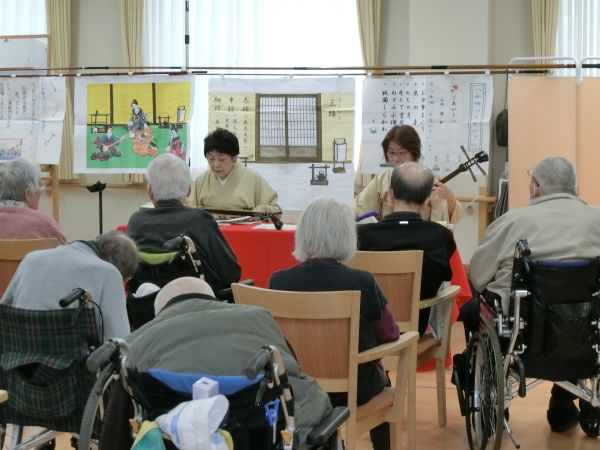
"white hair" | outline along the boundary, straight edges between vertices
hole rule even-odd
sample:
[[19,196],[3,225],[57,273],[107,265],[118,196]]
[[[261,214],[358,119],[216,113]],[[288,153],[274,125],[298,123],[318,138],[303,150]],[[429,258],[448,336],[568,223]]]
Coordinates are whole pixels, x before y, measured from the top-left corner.
[[350,207],[330,197],[322,197],[311,202],[301,215],[295,237],[295,249],[293,254],[298,260],[303,261],[310,258],[332,258],[340,262],[345,262],[349,260],[355,255],[357,247],[357,235],[354,215]]
[[41,175],[38,167],[24,158],[19,158],[0,165],[0,201],[11,200],[16,201],[25,202],[26,198],[26,194],[33,194],[39,190],[39,180]]
[[184,199],[188,195],[190,187],[190,179],[189,168],[181,158],[169,153],[164,153],[155,158],[148,166],[146,175],[148,186],[152,192],[155,200],[179,200]]
[[532,176],[538,184],[543,195],[558,193],[568,193],[573,195],[577,195],[577,181],[576,170],[572,163],[563,157],[556,156],[552,156],[544,159],[537,164],[532,172]]

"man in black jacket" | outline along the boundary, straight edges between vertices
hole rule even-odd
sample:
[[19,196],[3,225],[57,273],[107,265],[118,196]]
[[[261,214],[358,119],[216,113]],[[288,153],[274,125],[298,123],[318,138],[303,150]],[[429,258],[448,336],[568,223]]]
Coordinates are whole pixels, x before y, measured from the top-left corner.
[[[444,226],[432,221],[423,220],[419,212],[430,201],[434,179],[432,172],[420,163],[410,161],[395,168],[391,176],[390,196],[393,200],[392,213],[386,216],[379,222],[358,226],[358,250],[379,251],[424,250],[421,284],[421,299],[435,296],[443,282],[451,279],[452,275],[450,259],[456,248],[452,232]],[[429,318],[429,309],[419,311],[419,333],[423,334],[427,326]]]

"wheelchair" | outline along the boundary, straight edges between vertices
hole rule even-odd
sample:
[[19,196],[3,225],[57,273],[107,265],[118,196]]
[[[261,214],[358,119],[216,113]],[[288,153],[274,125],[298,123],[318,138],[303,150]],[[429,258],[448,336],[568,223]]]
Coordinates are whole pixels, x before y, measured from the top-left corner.
[[[85,360],[102,343],[93,302],[82,289],[75,289],[69,297],[59,300],[60,307],[65,308],[75,301],[80,301],[77,308],[50,310],[29,310],[0,305],[0,385],[9,392],[8,400],[0,405],[0,421],[3,425],[0,441],[4,443],[6,423],[14,425],[10,449],[23,449],[36,447],[49,442],[62,432],[78,433],[86,400],[95,377],[86,370]],[[22,442],[22,426],[39,426],[47,429]]]
[[480,298],[480,330],[471,335],[466,352],[466,364],[463,382],[467,386],[460,386],[461,380],[455,366],[453,377],[457,388],[461,413],[465,416],[468,442],[471,449],[499,449],[505,430],[516,448],[520,447],[508,424],[508,412],[511,401],[517,397],[525,397],[527,391],[546,380],[551,381],[580,399],[580,426],[589,437],[598,437],[600,429],[600,264],[598,259],[559,260],[533,260],[526,240],[519,240],[516,245],[513,263],[509,314],[504,314],[499,297],[489,292]]
[[[300,442],[294,419],[294,399],[280,352],[275,346],[265,345],[250,358],[244,370],[245,377],[218,377],[220,389],[229,399],[230,407],[221,427],[231,433],[235,450],[294,450],[299,448]],[[88,398],[82,420],[78,443],[78,450],[87,450],[98,447],[101,440],[111,432],[103,433],[108,408],[111,414],[115,412],[107,402],[107,394],[114,386],[115,382],[119,382],[132,404],[133,417],[129,419],[133,437],[138,432],[144,420],[154,420],[158,415],[166,413],[180,403],[191,399],[191,390],[183,389],[183,385],[191,386],[197,377],[192,375],[161,371],[154,373],[139,373],[129,357],[129,348],[127,342],[121,339],[111,339],[90,356],[87,361],[88,370],[97,374],[97,378]],[[313,450],[335,450],[341,448],[337,431],[350,415],[347,407],[336,407],[308,436],[308,442]],[[268,424],[265,411],[274,404],[280,405],[275,417]],[[255,427],[248,430],[241,430],[241,423],[250,423]],[[175,448],[172,443],[165,441],[167,448]],[[249,405],[253,413],[246,413]],[[111,443],[111,448],[117,444]]]
[[[180,235],[163,243],[164,253],[151,253],[139,252],[139,268],[128,284],[127,306],[128,316],[132,331],[140,327],[154,318],[154,301],[158,291],[137,297],[133,293],[144,283],[152,283],[161,288],[170,281],[184,276],[203,277],[205,270],[210,270],[209,266],[203,263],[201,258],[192,239],[184,235]],[[215,298],[233,303],[233,296],[231,288],[215,290]],[[241,283],[253,284],[253,280],[245,280]]]

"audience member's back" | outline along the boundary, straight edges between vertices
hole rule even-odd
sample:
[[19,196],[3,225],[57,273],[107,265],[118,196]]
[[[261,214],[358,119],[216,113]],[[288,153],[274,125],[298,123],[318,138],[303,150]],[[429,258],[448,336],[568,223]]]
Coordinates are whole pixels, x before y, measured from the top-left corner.
[[185,207],[182,202],[190,192],[189,170],[183,160],[171,154],[162,154],[149,164],[147,171],[148,190],[150,198],[154,204],[154,208],[141,210],[132,215],[127,226],[127,232],[137,244],[140,250],[149,253],[164,253],[163,243],[182,234],[187,236],[193,240],[200,256],[206,281],[216,290],[227,288],[240,278],[241,270],[231,249],[219,229],[214,218],[203,210]]

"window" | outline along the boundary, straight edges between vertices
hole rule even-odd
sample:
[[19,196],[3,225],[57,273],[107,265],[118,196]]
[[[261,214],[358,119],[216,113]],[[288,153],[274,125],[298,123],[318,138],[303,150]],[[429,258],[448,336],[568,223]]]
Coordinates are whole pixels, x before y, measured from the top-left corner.
[[320,132],[320,95],[269,95],[259,94],[257,100],[258,109],[257,134],[257,161],[290,161],[317,160],[321,158]]
[[[189,66],[216,67],[311,67],[362,66],[362,60],[355,0],[197,0],[189,0]],[[185,30],[185,0],[164,1],[158,0],[145,0],[143,65],[182,67],[186,65],[184,40]],[[202,140],[207,133],[208,76],[196,76],[194,98],[195,109],[190,128],[192,134],[191,138],[196,144],[192,150],[191,161],[192,168],[206,168],[206,161],[203,155]],[[293,139],[295,127],[305,126],[294,120],[301,115],[297,110],[291,117],[283,116],[289,125],[287,138],[278,137],[277,145],[263,155],[286,155],[302,158],[315,150],[314,140],[306,144]],[[291,100],[288,104],[289,112],[300,108],[299,100]],[[263,156],[259,156],[257,148],[257,157],[264,161]]]
[[44,35],[47,33],[45,0],[2,0],[0,3],[0,35]]
[[[557,39],[556,56],[574,57],[578,62],[587,57],[600,56],[600,0],[559,0],[559,6],[557,30]],[[585,75],[599,75],[600,71],[595,69],[584,72]],[[589,62],[596,63],[600,63],[600,60],[597,59]]]

